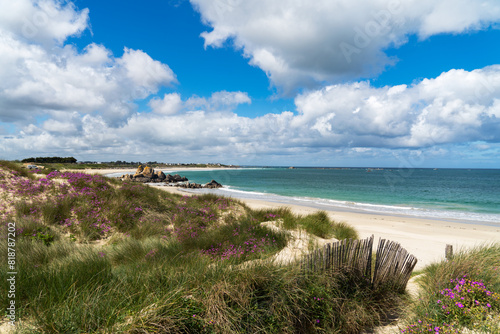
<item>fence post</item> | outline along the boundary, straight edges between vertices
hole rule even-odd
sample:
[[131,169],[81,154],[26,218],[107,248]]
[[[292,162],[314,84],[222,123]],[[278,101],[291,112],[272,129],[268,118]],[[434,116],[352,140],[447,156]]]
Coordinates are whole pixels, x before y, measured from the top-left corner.
[[447,260],[451,260],[453,256],[453,246],[449,244],[447,244],[445,250],[445,256]]

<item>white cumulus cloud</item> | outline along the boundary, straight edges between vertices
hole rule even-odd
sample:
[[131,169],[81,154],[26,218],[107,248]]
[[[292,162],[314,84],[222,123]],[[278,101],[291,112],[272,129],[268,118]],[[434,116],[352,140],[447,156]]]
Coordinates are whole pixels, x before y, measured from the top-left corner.
[[[295,97],[295,110],[285,110],[256,117],[243,117],[236,112],[238,105],[253,103],[247,92],[219,90],[208,96],[182,96],[176,91],[156,96],[160,89],[177,83],[176,75],[169,66],[151,58],[144,50],[135,50],[125,47],[122,55],[114,55],[103,45],[91,44],[82,50],[65,43],[68,37],[76,36],[89,27],[88,10],[77,10],[71,3],[57,0],[0,0],[0,123],[0,158],[23,158],[34,155],[77,155],[79,159],[113,160],[134,157],[162,161],[210,160],[232,163],[281,164],[287,161],[305,164],[327,165],[337,161],[361,163],[363,157],[399,160],[393,152],[402,152],[416,161],[425,156],[438,159],[451,156],[459,158],[481,157],[490,162],[500,153],[500,65],[469,71],[455,69],[410,85],[375,87],[368,82],[330,83],[333,81],[379,70],[392,61],[382,52],[386,46],[403,44],[408,34],[418,34],[422,39],[437,33],[460,33],[487,27],[500,18],[497,1],[407,0],[361,0],[356,3],[338,0],[298,1],[191,0],[213,30],[203,34],[207,46],[221,46],[230,41],[249,58],[249,62],[265,71],[273,83],[287,92],[308,85],[310,89]],[[135,100],[149,101],[149,110],[141,110]],[[36,33],[26,33],[30,22],[37,28]],[[453,152],[454,145],[460,145],[464,152]],[[445,8],[451,8],[448,17]]]
[[234,109],[237,105],[242,104],[250,104],[251,100],[246,92],[236,92],[220,91],[212,94],[210,98],[206,99],[208,98],[194,96],[188,99],[185,103],[186,109],[194,109],[217,110],[230,110]]
[[[0,0],[0,121],[26,123],[35,122],[36,118],[46,115],[54,116],[58,111],[77,112],[84,114],[98,112],[109,123],[115,125],[122,123],[136,110],[135,99],[142,99],[154,94],[162,87],[176,83],[176,76],[167,65],[153,59],[143,51],[125,48],[122,57],[116,57],[103,45],[89,44],[82,52],[64,42],[68,37],[76,35],[88,28],[88,10],[78,11],[71,2],[64,4],[56,0],[29,1],[25,0],[13,1]],[[36,33],[30,34],[25,31],[29,23],[36,24]]]
[[[390,156],[390,150],[400,150],[416,159],[424,153],[426,157],[452,156],[452,145],[461,145],[470,149],[483,148],[488,155],[498,151],[500,138],[500,66],[491,66],[473,71],[453,70],[431,79],[425,79],[410,86],[402,85],[377,88],[366,82],[334,85],[299,95],[295,100],[297,114],[290,111],[256,117],[244,117],[226,108],[228,104],[248,101],[240,92],[217,92],[208,98],[197,98],[205,101],[197,107],[204,107],[211,101],[211,108],[187,109],[186,103],[192,99],[183,100],[178,93],[166,94],[164,98],[150,101],[153,113],[135,113],[118,127],[112,127],[100,116],[73,114],[70,120],[64,120],[62,115],[39,126],[27,126],[21,136],[4,140],[4,153],[25,150],[27,145],[45,152],[53,145],[63,148],[73,145],[83,153],[94,154],[111,151],[115,155],[125,152],[130,155],[149,154],[153,157],[169,156],[214,158],[219,161],[224,158],[229,162],[267,162],[266,158],[282,156],[307,156],[316,160],[334,153],[347,158]],[[219,109],[214,109],[218,102],[224,105]],[[63,129],[75,129],[74,134]]]
[[89,9],[77,10],[72,2],[68,2],[49,0],[18,0],[14,1],[4,0],[0,0],[0,30],[9,31],[18,39],[48,45],[59,44],[65,41],[67,37],[78,34],[88,28]]
[[296,88],[324,82],[337,82],[379,72],[395,61],[386,56],[384,49],[405,43],[409,35],[416,34],[421,38],[442,33],[461,33],[485,28],[500,21],[500,3],[496,0],[362,0],[355,1],[335,0],[305,1],[301,0],[189,0],[201,14],[203,21],[213,29],[202,33],[206,46],[219,47],[229,41],[249,59],[250,64],[257,66],[266,72],[272,83],[286,93],[293,92]]
[[295,126],[317,130],[326,138],[330,138],[331,145],[342,145],[348,142],[350,146],[373,147],[422,147],[443,144],[479,141],[498,141],[500,130],[500,66],[496,65],[473,71],[452,70],[432,79],[425,79],[411,86],[404,85],[378,88],[373,87],[367,82],[328,86],[320,90],[300,95],[295,100],[299,114],[293,121]]

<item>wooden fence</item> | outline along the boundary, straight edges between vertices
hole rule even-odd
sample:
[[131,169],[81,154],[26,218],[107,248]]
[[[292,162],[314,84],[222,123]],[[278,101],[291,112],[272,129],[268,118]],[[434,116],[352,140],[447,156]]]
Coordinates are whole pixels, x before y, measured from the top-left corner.
[[320,271],[326,270],[347,269],[352,270],[369,279],[374,288],[382,286],[389,286],[398,291],[404,291],[411,274],[417,262],[416,258],[410,254],[397,243],[383,239],[379,240],[377,251],[375,257],[375,263],[372,262],[373,244],[374,235],[364,240],[356,240],[348,239],[331,244],[327,244],[322,248],[314,251],[303,259],[302,266],[305,270]]

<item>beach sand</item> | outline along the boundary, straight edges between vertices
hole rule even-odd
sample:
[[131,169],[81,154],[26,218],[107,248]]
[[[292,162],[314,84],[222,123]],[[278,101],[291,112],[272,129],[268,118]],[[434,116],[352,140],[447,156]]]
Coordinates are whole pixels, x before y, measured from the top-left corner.
[[[445,260],[445,249],[447,244],[452,245],[455,253],[461,249],[465,249],[496,242],[500,242],[500,227],[420,218],[409,216],[395,216],[361,212],[326,211],[334,221],[347,223],[355,228],[362,239],[375,235],[375,243],[381,238],[397,242],[410,253],[417,257],[418,261],[416,271],[434,262]],[[289,207],[294,213],[304,215],[318,211],[318,209],[305,206],[292,205],[248,199],[238,199],[255,209],[268,208]],[[134,172],[135,169],[106,170],[90,170],[90,172],[102,174]],[[184,195],[192,195],[173,187],[158,186],[163,190]],[[172,171],[193,170],[200,170],[200,168],[172,168]]]

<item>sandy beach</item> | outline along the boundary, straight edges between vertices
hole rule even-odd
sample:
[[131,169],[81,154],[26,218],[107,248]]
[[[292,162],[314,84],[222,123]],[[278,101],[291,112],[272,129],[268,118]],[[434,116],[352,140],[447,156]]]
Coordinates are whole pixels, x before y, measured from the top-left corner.
[[[361,238],[366,238],[374,235],[377,242],[379,238],[382,238],[398,242],[419,260],[415,269],[420,269],[434,262],[445,259],[445,249],[447,244],[452,245],[455,252],[463,248],[471,248],[475,246],[496,242],[500,242],[500,227],[452,222],[441,220],[426,219],[407,216],[397,216],[374,214],[363,212],[351,212],[327,211],[332,219],[339,222],[345,222],[356,228]],[[239,199],[254,209],[266,208],[289,207],[295,214],[307,214],[319,210],[309,206],[289,205],[250,199]],[[97,170],[85,170],[85,172],[103,174],[135,172],[135,169],[101,169]],[[160,189],[185,195],[191,195],[177,188],[159,186]],[[172,168],[171,171],[194,170],[200,170],[200,168]]]

